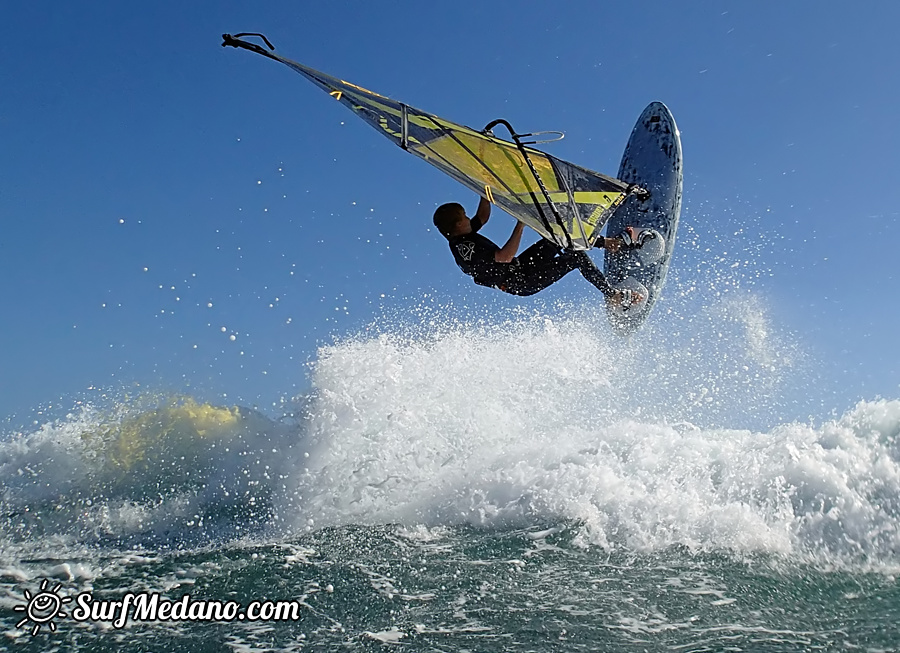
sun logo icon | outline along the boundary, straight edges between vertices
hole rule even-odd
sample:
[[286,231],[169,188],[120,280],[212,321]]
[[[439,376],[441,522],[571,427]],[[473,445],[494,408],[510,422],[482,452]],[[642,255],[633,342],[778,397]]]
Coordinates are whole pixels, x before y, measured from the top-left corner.
[[14,606],[13,610],[19,612],[25,612],[26,616],[17,623],[15,627],[20,628],[30,621],[35,622],[30,634],[34,636],[38,634],[42,625],[47,623],[51,632],[56,632],[56,626],[53,620],[58,617],[66,619],[67,615],[62,608],[64,604],[72,601],[72,597],[61,597],[58,593],[62,585],[58,584],[52,590],[48,590],[49,581],[45,579],[41,583],[39,592],[33,596],[26,588],[24,594],[27,604]]

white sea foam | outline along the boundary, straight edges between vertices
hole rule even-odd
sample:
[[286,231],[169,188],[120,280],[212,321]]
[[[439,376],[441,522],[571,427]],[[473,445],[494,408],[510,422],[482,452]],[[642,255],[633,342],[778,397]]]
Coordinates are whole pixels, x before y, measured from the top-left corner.
[[[4,538],[28,537],[28,512],[41,512],[40,533],[67,532],[78,538],[148,533],[185,536],[232,524],[268,524],[299,531],[332,525],[398,523],[408,527],[474,524],[492,529],[577,522],[582,543],[639,551],[656,550],[675,544],[709,550],[725,549],[894,560],[900,550],[900,401],[863,401],[840,418],[818,424],[776,419],[795,353],[775,338],[758,301],[724,299],[677,334],[643,333],[624,344],[594,318],[567,310],[555,317],[519,315],[499,324],[441,326],[440,310],[426,317],[423,329],[390,329],[323,347],[312,368],[312,393],[301,402],[294,423],[277,425],[255,417],[213,436],[172,438],[124,477],[111,473],[107,455],[92,436],[103,419],[91,411],[0,443],[0,476],[3,480]],[[776,420],[763,429],[736,425]]]
[[305,471],[298,475],[296,513],[316,526],[345,522],[466,523],[497,527],[567,519],[581,522],[583,542],[648,551],[671,545],[791,553],[796,551],[891,557],[900,550],[900,402],[862,402],[843,417],[817,426],[788,422],[765,429],[735,429],[729,423],[746,421],[748,411],[772,409],[796,355],[773,335],[759,301],[745,297],[721,301],[696,320],[693,337],[665,340],[653,333],[631,340],[627,348],[586,317],[518,319],[499,326],[456,327],[424,337],[384,335],[323,348],[313,373],[315,392],[307,406]]

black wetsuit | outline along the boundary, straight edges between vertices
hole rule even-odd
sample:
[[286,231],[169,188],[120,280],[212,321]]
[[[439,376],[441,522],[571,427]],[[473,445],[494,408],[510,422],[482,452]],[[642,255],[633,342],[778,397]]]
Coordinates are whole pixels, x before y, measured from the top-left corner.
[[[543,239],[534,244],[508,263],[496,262],[495,255],[500,248],[489,239],[474,232],[450,238],[449,245],[457,264],[463,272],[472,277],[476,284],[495,288],[514,295],[525,296],[534,294],[551,285],[573,270],[578,268],[586,279],[607,296],[613,291],[601,272],[584,252],[566,251],[548,240]],[[473,227],[481,227],[473,221]]]

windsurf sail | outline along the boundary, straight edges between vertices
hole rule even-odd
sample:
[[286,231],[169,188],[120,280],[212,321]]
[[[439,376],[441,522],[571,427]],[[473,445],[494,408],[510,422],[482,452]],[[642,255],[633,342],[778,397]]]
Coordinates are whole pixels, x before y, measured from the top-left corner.
[[[273,46],[260,34],[243,33],[235,35],[224,34],[222,45],[246,49],[282,63],[307,78],[403,149],[423,159],[532,228],[544,237],[567,249],[584,250],[591,248],[612,213],[630,193],[643,191],[634,186],[560,159],[528,146],[536,142],[522,140],[534,134],[516,134],[506,120],[493,121],[481,132],[431,114],[275,54]],[[510,130],[513,142],[494,137],[491,129],[500,123]],[[241,39],[242,36],[260,36],[271,50]]]

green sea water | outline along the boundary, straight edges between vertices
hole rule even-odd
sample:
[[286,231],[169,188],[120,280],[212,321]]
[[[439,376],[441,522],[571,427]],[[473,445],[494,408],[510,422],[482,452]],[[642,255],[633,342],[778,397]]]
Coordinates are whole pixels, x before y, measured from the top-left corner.
[[[11,623],[16,617],[4,608],[2,649],[28,651],[67,650],[116,651],[222,651],[379,650],[392,647],[413,651],[714,651],[895,650],[900,639],[900,585],[885,569],[841,568],[769,555],[736,555],[724,552],[694,552],[679,546],[643,555],[574,545],[577,524],[541,530],[488,531],[471,528],[344,527],[324,529],[303,538],[280,540],[253,538],[220,546],[201,546],[177,550],[140,550],[86,549],[58,559],[23,560],[19,572],[63,584],[62,594],[89,589],[95,598],[120,599],[126,592],[158,591],[171,598],[254,600],[301,600],[300,618],[289,622],[223,623],[129,623],[123,628],[58,619],[55,634],[45,627],[36,637]],[[1,585],[8,599],[30,584],[5,578]]]

